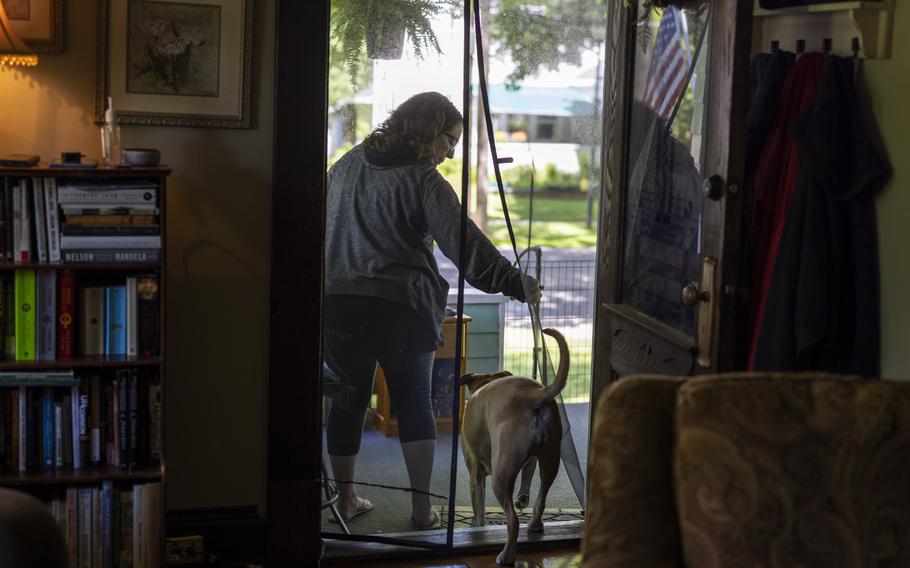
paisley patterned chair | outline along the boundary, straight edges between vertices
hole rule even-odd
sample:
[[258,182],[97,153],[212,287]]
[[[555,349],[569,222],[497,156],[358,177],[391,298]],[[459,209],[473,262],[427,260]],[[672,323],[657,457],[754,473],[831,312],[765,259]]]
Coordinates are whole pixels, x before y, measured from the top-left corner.
[[621,379],[605,392],[597,407],[589,466],[589,503],[582,547],[585,566],[602,568],[650,566],[731,567],[910,567],[910,382],[861,380],[857,377],[816,374],[737,373],[693,378],[638,376]]

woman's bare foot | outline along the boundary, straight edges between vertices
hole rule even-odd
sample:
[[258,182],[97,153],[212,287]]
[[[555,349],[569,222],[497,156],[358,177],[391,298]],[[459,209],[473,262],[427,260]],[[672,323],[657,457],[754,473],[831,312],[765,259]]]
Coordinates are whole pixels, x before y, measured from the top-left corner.
[[374,507],[373,503],[367,499],[354,495],[352,499],[341,499],[338,506],[339,512],[344,520],[346,522],[360,515],[371,511]]
[[431,507],[425,511],[419,514],[415,512],[412,515],[412,520],[415,526],[420,529],[431,528],[437,528],[436,526],[439,522],[439,518],[436,512]]

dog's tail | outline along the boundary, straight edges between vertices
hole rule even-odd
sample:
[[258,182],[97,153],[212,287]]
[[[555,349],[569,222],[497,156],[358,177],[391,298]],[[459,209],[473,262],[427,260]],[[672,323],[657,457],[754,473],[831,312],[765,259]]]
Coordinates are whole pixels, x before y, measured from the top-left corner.
[[552,337],[556,340],[559,348],[559,364],[556,375],[555,380],[541,391],[542,396],[539,402],[541,405],[555,399],[558,394],[563,390],[567,383],[570,358],[567,344],[562,334],[554,329],[548,328],[541,332]]

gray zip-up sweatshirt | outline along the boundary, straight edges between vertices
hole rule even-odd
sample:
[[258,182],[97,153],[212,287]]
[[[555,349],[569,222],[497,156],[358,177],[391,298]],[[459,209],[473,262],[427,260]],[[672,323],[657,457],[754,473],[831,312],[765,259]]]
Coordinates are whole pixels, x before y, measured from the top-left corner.
[[[387,167],[369,163],[362,147],[358,145],[335,163],[328,173],[325,267],[325,294],[368,295],[410,305],[436,332],[438,345],[442,343],[440,325],[444,319],[449,285],[439,273],[433,253],[433,240],[437,243],[444,255],[457,264],[459,251],[460,204],[452,187],[431,164],[417,163]],[[468,219],[464,276],[472,286],[488,293],[501,293],[524,300],[520,271],[502,255],[472,221]]]

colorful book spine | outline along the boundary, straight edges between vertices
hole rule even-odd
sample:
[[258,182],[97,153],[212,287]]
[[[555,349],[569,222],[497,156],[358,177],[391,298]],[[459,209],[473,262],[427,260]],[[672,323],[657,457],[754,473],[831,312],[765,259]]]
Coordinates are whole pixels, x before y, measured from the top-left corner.
[[[29,389],[30,401],[29,429],[29,469],[44,469],[45,465],[44,444],[44,436],[47,429],[45,419],[48,414],[45,410],[42,389]],[[51,414],[50,426],[51,432],[49,436],[52,444],[52,433],[53,423]]]
[[65,463],[64,424],[64,416],[63,403],[54,402],[54,462],[53,467],[56,469],[62,469]]
[[145,568],[145,536],[146,524],[145,497],[144,493],[146,484],[135,484],[133,487],[133,527],[132,531],[133,545],[133,568]]
[[109,205],[113,204],[130,206],[134,204],[153,204],[156,200],[157,192],[156,188],[127,188],[113,189],[101,187],[97,188],[81,188],[66,183],[58,187],[58,202],[72,206],[76,204],[89,206]]
[[134,566],[133,549],[134,544],[133,537],[133,526],[135,515],[133,504],[133,496],[134,492],[133,488],[120,491],[120,545],[119,549],[120,553],[120,566],[125,567]]
[[60,249],[59,215],[57,197],[57,185],[56,178],[50,177],[44,179],[45,210],[48,240],[48,256],[50,262],[58,262],[61,260]]
[[106,354],[111,355],[121,356],[126,354],[127,298],[126,286],[110,286],[105,289],[107,303],[106,310],[108,326],[106,336]]
[[28,180],[24,177],[20,182],[19,203],[20,213],[19,260],[22,263],[29,263],[32,258],[32,243],[31,239],[32,231],[32,211],[31,211],[28,187]]
[[160,235],[77,235],[69,235],[63,234],[61,238],[60,248],[65,251],[75,249],[91,250],[96,249],[158,249],[161,245]]
[[94,518],[92,488],[90,487],[80,487],[78,490],[78,568],[94,568],[92,555],[93,549],[92,537],[93,519]]
[[83,356],[102,355],[104,347],[104,314],[103,287],[89,286],[80,289],[80,331],[79,335],[80,345],[79,353]]
[[133,263],[150,262],[159,262],[161,258],[160,249],[156,248],[122,249],[124,248],[112,248],[108,249],[80,249],[66,250],[62,251],[63,262],[79,264],[90,263],[111,263],[128,262]]
[[69,566],[72,568],[78,568],[79,564],[78,551],[78,488],[74,486],[66,488],[66,516],[67,520],[66,527],[66,539],[69,545]]
[[11,431],[11,449],[12,469],[15,471],[25,471],[25,461],[24,454],[25,448],[23,440],[25,424],[25,387],[20,387],[11,391],[10,413]]
[[57,335],[56,342],[58,358],[73,358],[74,338],[74,311],[75,289],[75,276],[72,269],[62,269],[59,273],[59,278],[57,312]]
[[86,423],[83,419],[85,415],[82,408],[82,398],[80,392],[80,387],[78,384],[71,387],[70,401],[71,407],[70,416],[71,414],[72,452],[72,458],[71,462],[74,469],[81,469],[83,464],[82,441],[82,437]]
[[117,397],[119,441],[118,447],[119,451],[119,465],[124,468],[129,466],[129,387],[128,374],[126,369],[118,369],[116,373],[117,377],[116,382],[118,389]]
[[113,509],[113,483],[109,480],[102,481],[100,498],[101,502],[101,557],[100,568],[112,568],[113,564],[113,529],[112,525]]
[[42,393],[42,397],[41,401],[42,407],[41,417],[42,421],[41,434],[42,441],[41,450],[41,461],[43,468],[49,470],[54,468],[54,436],[55,430],[54,419],[54,393],[52,387],[44,387]]
[[139,443],[140,433],[139,419],[140,403],[138,373],[136,368],[128,368],[129,389],[128,394],[129,422],[128,426],[129,430],[129,468],[137,467],[139,461],[140,441]]
[[23,191],[22,186],[22,182],[15,184],[12,188],[11,217],[12,221],[12,260],[17,263],[22,262],[21,254],[22,246],[22,195]]
[[16,360],[16,337],[15,333],[16,311],[14,274],[6,272],[0,275],[6,282],[4,289],[4,304],[9,307],[6,311],[7,315],[4,320],[3,324],[4,330],[4,344],[5,358],[9,360]]
[[5,244],[4,245],[4,257],[7,262],[15,262],[14,243],[15,239],[14,235],[16,230],[14,222],[14,189],[10,179],[5,177],[3,191],[3,208],[5,220],[4,235]]
[[61,234],[68,236],[139,236],[160,235],[159,226],[155,224],[140,225],[136,224],[126,225],[79,225],[67,222],[61,226]]
[[161,410],[161,392],[160,383],[154,382],[149,385],[149,419],[148,423],[149,427],[149,457],[154,462],[160,461],[161,455],[161,429],[160,422],[161,418],[160,414]]
[[33,177],[32,182],[31,203],[32,207],[34,224],[35,248],[35,253],[34,257],[40,262],[47,262],[48,258],[48,254],[46,224],[46,215],[44,201],[44,182],[42,178],[38,177]]
[[15,323],[16,361],[31,361],[36,359],[36,312],[35,308],[36,292],[36,271],[32,269],[17,269],[14,274],[15,282],[15,296],[16,314]]
[[137,335],[138,352],[139,356],[157,356],[159,352],[159,287],[157,274],[145,274],[137,277],[137,324],[138,328]]
[[103,454],[102,408],[101,403],[102,397],[100,377],[96,375],[92,375],[89,379],[90,391],[90,404],[89,423],[91,446],[91,463],[96,465],[103,463]]
[[56,356],[57,285],[57,272],[53,270],[38,270],[36,274],[37,282],[37,358],[41,360],[53,360]]
[[126,356],[135,357],[138,353],[138,349],[137,336],[138,332],[137,315],[137,278],[131,274],[126,280]]
[[89,463],[91,454],[90,403],[91,399],[87,380],[80,381],[79,394],[78,421],[80,464],[85,465]]
[[157,210],[153,210],[137,212],[127,212],[107,213],[96,211],[83,214],[83,210],[79,210],[78,213],[74,212],[66,217],[68,223],[72,225],[77,225],[83,227],[134,226],[140,226],[155,225],[157,228],[156,219]]
[[78,441],[74,441],[73,433],[72,406],[71,391],[64,396],[61,404],[62,408],[62,434],[64,457],[63,455],[64,467],[72,467],[74,463],[74,445],[78,445]]

